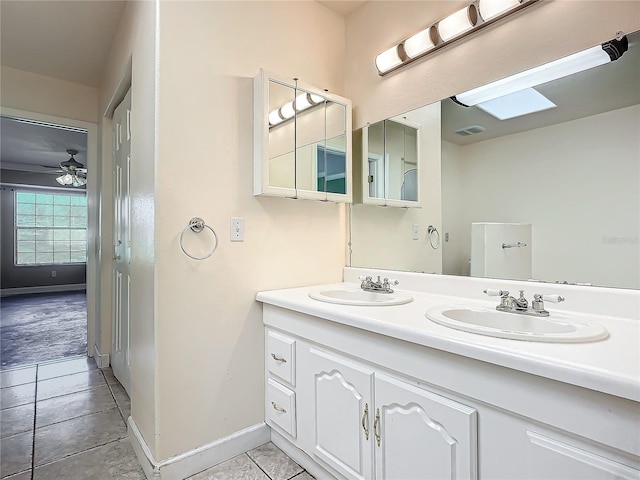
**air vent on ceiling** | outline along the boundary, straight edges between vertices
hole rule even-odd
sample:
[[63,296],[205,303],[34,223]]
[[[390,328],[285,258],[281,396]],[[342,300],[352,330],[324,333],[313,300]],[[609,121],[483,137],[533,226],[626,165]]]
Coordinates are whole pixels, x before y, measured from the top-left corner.
[[467,136],[476,134],[485,131],[485,128],[481,126],[477,125],[471,125],[473,126],[465,127],[454,132],[457,134],[463,136]]

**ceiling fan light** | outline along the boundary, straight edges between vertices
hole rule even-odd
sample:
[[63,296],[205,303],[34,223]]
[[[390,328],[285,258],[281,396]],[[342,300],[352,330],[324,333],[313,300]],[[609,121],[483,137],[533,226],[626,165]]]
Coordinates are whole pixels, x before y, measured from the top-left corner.
[[65,185],[64,178],[65,176],[63,175],[56,178],[57,183],[59,183],[61,185]]

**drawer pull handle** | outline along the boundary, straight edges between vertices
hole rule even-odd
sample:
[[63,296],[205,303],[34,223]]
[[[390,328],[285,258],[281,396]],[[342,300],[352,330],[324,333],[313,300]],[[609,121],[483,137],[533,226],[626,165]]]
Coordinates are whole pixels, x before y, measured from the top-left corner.
[[[363,413],[362,422],[362,427],[364,431],[365,435],[365,439],[368,440],[369,436],[369,431],[368,426],[369,422],[368,417],[369,412],[368,408],[368,404],[365,404],[364,415]],[[365,425],[365,420],[367,425],[366,427]]]
[[374,435],[376,439],[377,443],[377,444],[380,448],[381,439],[380,432],[380,413],[379,409],[377,409],[374,424]]
[[277,404],[276,403],[272,401],[271,403],[273,408],[277,411],[281,413],[286,413],[286,410],[284,408],[277,406]]
[[271,354],[272,358],[276,361],[284,363],[286,363],[286,359],[281,357],[278,357],[276,354],[272,353]]

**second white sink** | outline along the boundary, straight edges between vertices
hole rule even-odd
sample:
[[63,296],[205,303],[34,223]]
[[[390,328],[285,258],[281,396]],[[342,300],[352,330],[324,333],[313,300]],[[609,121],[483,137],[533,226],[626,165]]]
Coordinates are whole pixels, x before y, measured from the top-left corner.
[[370,292],[355,288],[353,289],[337,289],[313,291],[309,293],[309,297],[315,300],[337,304],[359,306],[385,306],[398,305],[408,303],[413,300],[413,296],[409,294],[401,292],[386,293]]
[[512,313],[507,313],[487,308],[476,308],[461,306],[446,305],[429,309],[426,313],[427,318],[437,323],[447,327],[472,333],[510,339],[541,342],[585,342],[599,340],[607,337],[608,333],[605,328],[599,325],[582,322],[562,313],[554,313],[549,317],[541,317]]

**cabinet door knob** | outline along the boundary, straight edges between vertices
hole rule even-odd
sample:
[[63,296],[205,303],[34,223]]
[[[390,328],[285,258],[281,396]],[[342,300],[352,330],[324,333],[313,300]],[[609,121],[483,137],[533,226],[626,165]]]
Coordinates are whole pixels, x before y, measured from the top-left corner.
[[276,354],[272,353],[271,354],[272,358],[276,361],[284,363],[286,363],[286,359],[281,357],[278,357]]
[[[365,435],[365,439],[368,440],[369,436],[369,431],[368,427],[369,421],[368,416],[369,412],[368,408],[368,404],[365,404],[364,415],[363,413],[362,422],[362,427],[364,431]],[[366,421],[366,425],[365,427],[365,423]]]
[[376,439],[377,443],[377,444],[380,448],[381,441],[380,428],[380,413],[379,409],[376,409],[376,414],[374,424],[374,435]]
[[282,413],[286,413],[286,410],[284,408],[277,406],[277,404],[276,403],[272,401],[271,403],[273,408],[277,411]]

